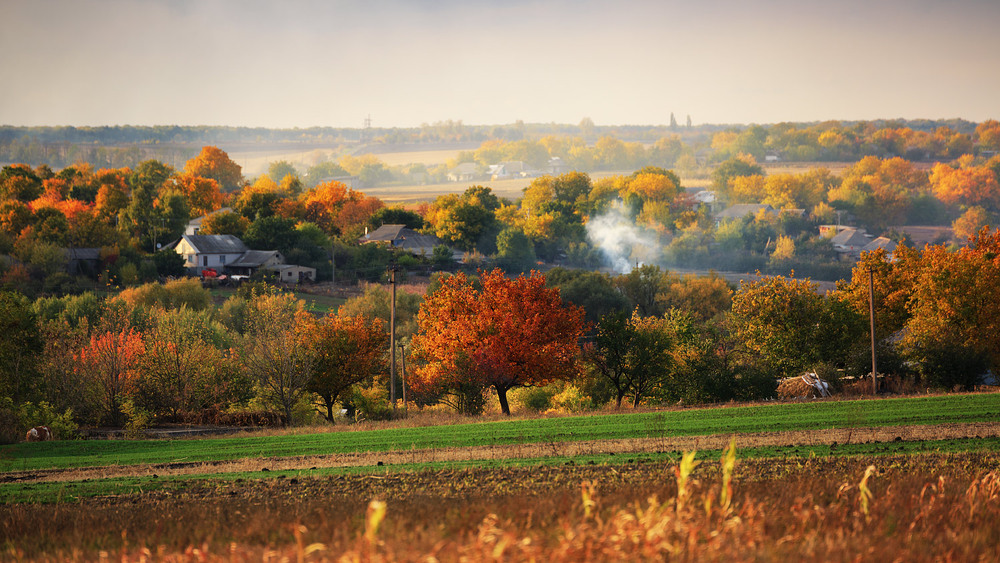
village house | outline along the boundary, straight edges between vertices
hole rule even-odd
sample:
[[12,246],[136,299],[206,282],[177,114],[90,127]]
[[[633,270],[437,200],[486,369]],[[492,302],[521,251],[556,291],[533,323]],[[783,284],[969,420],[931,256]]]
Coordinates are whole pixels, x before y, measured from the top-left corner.
[[285,264],[285,257],[277,250],[251,250],[235,235],[185,235],[173,245],[173,250],[183,257],[188,273],[192,275],[201,275],[205,269],[211,269],[220,274],[224,273],[231,276],[249,277],[261,270],[275,272],[280,281],[296,283],[302,281],[313,281],[317,278],[315,268]]
[[185,266],[191,275],[200,275],[203,269],[210,268],[220,272],[224,270],[226,266],[239,260],[249,249],[239,238],[233,235],[185,235],[174,245],[174,250],[185,259]]
[[465,162],[460,164],[448,172],[447,177],[448,181],[453,182],[462,182],[475,180],[479,176],[478,165],[473,162]]
[[377,229],[365,235],[359,242],[363,244],[374,243],[380,243],[390,246],[394,249],[402,250],[415,255],[431,257],[435,247],[444,244],[437,236],[422,234],[401,224],[391,224],[383,225]]

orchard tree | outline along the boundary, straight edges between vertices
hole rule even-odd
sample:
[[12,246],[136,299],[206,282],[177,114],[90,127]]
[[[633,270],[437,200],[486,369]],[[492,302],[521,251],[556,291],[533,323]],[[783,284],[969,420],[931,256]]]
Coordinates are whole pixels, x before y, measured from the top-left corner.
[[471,382],[481,388],[492,387],[496,390],[503,414],[510,414],[506,392],[517,387],[547,384],[556,380],[575,378],[578,374],[578,340],[584,333],[584,312],[579,307],[562,305],[558,290],[545,287],[545,277],[538,273],[511,279],[497,269],[490,272],[480,272],[480,285],[475,285],[462,273],[443,278],[441,286],[427,297],[418,314],[419,331],[413,340],[414,358],[424,363],[415,370],[414,387],[418,390],[432,388],[458,389]]
[[330,314],[305,336],[314,360],[313,371],[306,388],[320,397],[327,421],[334,421],[334,406],[348,394],[353,386],[370,380],[387,371],[386,358],[389,338],[381,320],[362,316],[346,317]]
[[616,409],[620,409],[624,397],[631,396],[633,407],[637,407],[641,402],[668,372],[673,362],[671,355],[673,343],[668,333],[657,326],[657,320],[652,317],[642,318],[635,312],[630,315],[623,313],[612,313],[601,319],[594,345],[587,348],[585,355],[591,365],[613,388]]
[[170,416],[175,419],[184,412],[196,412],[206,407],[222,404],[227,391],[226,360],[222,352],[228,343],[228,338],[221,324],[212,320],[209,312],[184,307],[173,310],[161,310],[154,317],[154,326],[145,335],[145,353],[141,362],[140,394],[146,405],[153,412]]

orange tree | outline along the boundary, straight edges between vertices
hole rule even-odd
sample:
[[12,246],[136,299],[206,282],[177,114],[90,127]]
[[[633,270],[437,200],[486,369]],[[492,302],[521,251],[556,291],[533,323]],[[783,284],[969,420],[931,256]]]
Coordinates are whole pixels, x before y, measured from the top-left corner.
[[362,316],[342,317],[331,314],[309,331],[305,336],[314,359],[313,371],[306,388],[318,396],[326,410],[326,420],[333,421],[333,408],[340,397],[354,385],[368,380],[386,371],[386,355],[389,339],[381,319]]
[[578,375],[578,341],[585,331],[584,312],[580,307],[563,305],[557,289],[546,287],[544,276],[534,271],[530,276],[507,278],[498,268],[490,272],[480,272],[479,284],[475,284],[461,273],[443,279],[440,287],[427,297],[418,314],[418,333],[412,341],[415,359],[423,364],[416,369],[412,384],[415,391],[434,389],[456,390],[471,383],[479,388],[492,387],[496,390],[503,414],[510,415],[506,392],[516,387],[546,384],[558,379],[571,379]]
[[184,172],[188,175],[211,179],[216,181],[221,189],[227,192],[235,191],[239,186],[242,180],[242,168],[232,160],[226,152],[214,146],[204,146],[198,156],[186,162]]
[[141,357],[145,351],[142,334],[129,327],[109,331],[92,334],[90,342],[78,354],[78,369],[87,377],[96,383],[101,392],[103,413],[113,425],[119,426],[124,422],[121,410],[122,403],[132,395],[137,380]]
[[988,368],[1000,369],[1000,232],[984,228],[970,242],[968,246],[953,252],[943,246],[928,246],[923,252],[921,266],[913,278],[912,296],[907,305],[911,314],[901,345],[908,356],[916,362],[921,372],[933,382],[948,387],[958,385],[968,388],[975,384],[980,374]]

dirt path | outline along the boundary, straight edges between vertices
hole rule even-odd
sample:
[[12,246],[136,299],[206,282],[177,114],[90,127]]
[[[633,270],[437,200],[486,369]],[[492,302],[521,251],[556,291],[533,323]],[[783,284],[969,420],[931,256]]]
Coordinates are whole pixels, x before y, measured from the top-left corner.
[[[727,447],[732,434],[720,435],[694,436],[522,444],[510,444],[461,448],[418,449],[311,456],[242,459],[232,461],[115,466],[0,473],[0,482],[54,482],[141,476],[171,476],[259,471],[304,470],[320,468],[369,466],[414,463],[505,459],[520,459],[599,454],[620,454],[721,449]],[[936,440],[1000,435],[1000,421],[975,423],[827,429],[823,430],[737,434],[737,447],[832,445],[838,444]]]

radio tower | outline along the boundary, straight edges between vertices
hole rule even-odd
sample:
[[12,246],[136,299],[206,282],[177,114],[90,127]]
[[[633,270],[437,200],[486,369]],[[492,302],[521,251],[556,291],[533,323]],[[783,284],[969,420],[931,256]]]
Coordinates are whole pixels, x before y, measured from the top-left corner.
[[368,141],[370,137],[371,123],[371,118],[370,113],[364,120],[364,124],[363,129],[361,133],[359,143],[363,144]]

